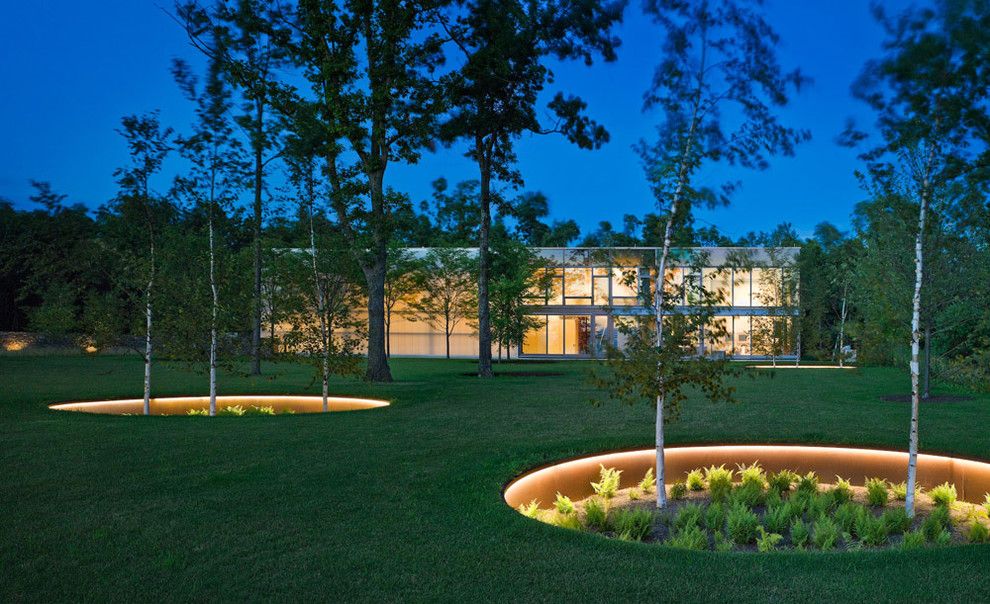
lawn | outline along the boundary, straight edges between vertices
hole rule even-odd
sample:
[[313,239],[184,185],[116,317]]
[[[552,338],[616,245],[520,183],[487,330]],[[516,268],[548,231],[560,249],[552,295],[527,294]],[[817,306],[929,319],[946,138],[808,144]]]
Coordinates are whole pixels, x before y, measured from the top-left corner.
[[[490,384],[462,375],[473,368],[468,361],[395,359],[393,385],[336,380],[333,392],[391,399],[390,408],[339,414],[262,417],[111,417],[48,411],[46,404],[58,401],[140,396],[142,371],[138,357],[0,357],[0,510],[0,600],[450,600],[713,600],[990,601],[990,545],[906,552],[727,554],[683,552],[577,534],[526,519],[504,505],[499,494],[506,480],[530,466],[570,455],[652,444],[652,409],[614,404],[593,407],[583,363],[537,364],[524,369],[564,373],[549,377],[498,377]],[[909,413],[907,405],[879,401],[879,395],[908,392],[907,371],[878,368],[853,371],[783,371],[753,379],[737,378],[739,404],[715,405],[693,398],[669,429],[669,442],[793,442],[906,447]],[[922,407],[922,449],[990,459],[990,396],[965,402]],[[222,376],[221,393],[318,393],[310,370],[302,365],[268,365],[265,378]],[[205,377],[179,368],[159,368],[154,377],[157,395],[203,394]]]

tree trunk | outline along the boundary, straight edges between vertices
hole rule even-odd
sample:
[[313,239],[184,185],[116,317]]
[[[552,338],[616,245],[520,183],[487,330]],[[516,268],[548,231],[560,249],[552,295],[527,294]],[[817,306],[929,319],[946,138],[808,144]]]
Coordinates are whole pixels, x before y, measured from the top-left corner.
[[[384,287],[387,264],[387,245],[385,225],[381,224],[377,228],[373,238],[373,256],[370,263],[366,263],[363,268],[368,288],[367,308],[368,312],[368,331],[366,380],[374,382],[391,382],[392,378],[386,354],[384,320],[385,313],[384,300]],[[380,214],[380,221],[384,223],[384,211],[385,203],[383,185],[384,169],[370,174],[369,179],[372,200],[373,212]]]
[[152,344],[152,293],[155,275],[155,248],[153,240],[150,245],[150,263],[149,278],[146,291],[146,336],[144,362],[144,380],[143,403],[143,411],[144,415],[150,415],[151,370],[153,345]]
[[213,203],[211,202],[209,221],[209,276],[212,299],[211,328],[211,339],[209,357],[209,416],[216,416],[216,372],[217,366],[218,308],[219,302],[218,289],[215,272],[215,251],[214,228]]
[[491,177],[491,167],[489,155],[482,138],[478,137],[476,141],[476,150],[479,154],[480,180],[480,198],[481,220],[479,232],[478,310],[479,356],[478,376],[484,378],[492,378],[492,338],[490,322],[489,285],[489,244],[491,213],[491,195],[490,191]]
[[848,281],[844,285],[841,307],[840,324],[840,328],[838,344],[838,356],[839,368],[844,367],[844,328],[847,312],[847,308],[846,304]]
[[264,104],[260,99],[255,102],[255,112],[254,166],[253,242],[254,280],[252,316],[251,365],[251,375],[261,375],[261,331],[262,315],[261,311],[262,289],[262,209],[263,171],[263,146],[262,142],[264,123]]
[[920,405],[919,372],[919,353],[921,334],[920,318],[921,312],[921,293],[923,278],[923,243],[929,197],[930,171],[934,156],[934,147],[932,147],[922,187],[919,211],[918,226],[915,244],[915,282],[912,303],[912,333],[910,369],[912,393],[909,439],[909,453],[906,500],[905,505],[908,516],[913,518],[915,513],[915,490],[917,466],[919,409]]
[[391,358],[390,341],[391,313],[391,312],[386,305],[385,316],[385,336],[386,354],[386,358]]
[[311,263],[313,276],[314,294],[316,302],[316,312],[319,318],[320,329],[321,379],[322,387],[322,412],[328,412],[329,353],[327,318],[325,312],[325,298],[318,266],[318,249],[316,243],[314,220],[313,197],[311,192],[309,203],[309,230]]

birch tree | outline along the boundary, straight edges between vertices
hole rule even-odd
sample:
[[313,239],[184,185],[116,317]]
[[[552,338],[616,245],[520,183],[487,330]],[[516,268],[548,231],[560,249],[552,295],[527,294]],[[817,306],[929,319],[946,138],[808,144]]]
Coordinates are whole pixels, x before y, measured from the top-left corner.
[[211,305],[209,327],[208,371],[209,375],[209,415],[216,415],[217,377],[220,312],[220,283],[218,273],[218,249],[223,243],[218,241],[217,221],[235,201],[244,173],[244,166],[240,155],[241,145],[234,137],[228,113],[231,107],[231,94],[222,77],[221,67],[217,59],[211,59],[208,64],[207,73],[202,85],[184,61],[176,60],[173,65],[173,74],[179,86],[196,107],[196,121],[190,135],[179,138],[180,153],[192,163],[189,173],[177,178],[176,188],[190,203],[194,209],[204,211],[206,215],[208,246],[208,282]]
[[[697,204],[717,205],[726,203],[736,183],[723,184],[719,190],[696,185],[695,176],[702,165],[721,162],[753,169],[766,169],[773,154],[793,155],[795,145],[809,137],[809,133],[781,125],[774,111],[787,103],[789,90],[807,82],[799,71],[785,72],[776,59],[776,48],[779,38],[762,14],[761,0],[703,0],[688,3],[677,0],[647,0],[644,10],[663,31],[662,56],[644,100],[645,110],[660,110],[662,117],[654,143],[640,142],[638,149],[658,207],[664,217],[661,249],[656,268],[658,283],[653,301],[655,348],[664,349],[664,285],[674,230]],[[658,485],[664,482],[664,413],[669,391],[661,379],[657,384],[655,434]],[[666,507],[665,489],[657,488],[657,507]],[[723,116],[727,110],[740,116],[731,123]],[[664,376],[663,367],[657,367],[657,376]]]
[[[877,114],[876,128],[881,140],[862,155],[873,179],[881,183],[889,183],[901,179],[909,183],[909,190],[918,207],[913,250],[914,275],[911,302],[911,352],[909,368],[912,387],[906,507],[909,516],[914,517],[919,439],[920,375],[920,349],[922,338],[922,292],[926,270],[925,241],[933,202],[938,201],[937,192],[976,173],[988,158],[988,127],[990,123],[985,101],[986,82],[980,70],[985,64],[988,12],[986,3],[943,0],[933,8],[912,8],[895,17],[886,14],[879,5],[874,5],[875,16],[885,29],[887,36],[882,57],[868,62],[853,87],[854,95],[867,103]],[[842,140],[851,143],[862,142],[866,136],[849,127]]]
[[150,415],[151,375],[153,347],[153,296],[156,279],[156,244],[158,227],[161,223],[160,201],[150,188],[150,179],[161,170],[162,164],[172,149],[173,129],[161,127],[157,111],[143,116],[127,115],[121,121],[121,128],[117,131],[125,139],[132,163],[127,167],[117,169],[114,174],[121,189],[116,204],[122,214],[137,214],[144,226],[147,249],[144,284],[145,330],[143,397],[143,414]]
[[452,248],[436,248],[429,251],[420,263],[417,278],[419,294],[410,304],[412,319],[426,322],[435,329],[444,333],[446,358],[450,358],[450,340],[455,328],[472,313],[477,302],[473,279],[474,274],[472,261],[463,250]]

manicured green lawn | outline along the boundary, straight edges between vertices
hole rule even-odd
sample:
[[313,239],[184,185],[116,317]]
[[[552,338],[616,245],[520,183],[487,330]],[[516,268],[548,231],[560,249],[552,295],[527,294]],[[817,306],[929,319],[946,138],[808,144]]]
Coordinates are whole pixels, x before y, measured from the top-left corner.
[[[525,366],[529,370],[565,372],[557,377],[502,377],[489,384],[461,374],[473,368],[467,361],[393,360],[396,384],[378,386],[351,380],[334,384],[336,393],[391,398],[391,408],[342,414],[263,417],[111,417],[48,411],[45,404],[65,400],[139,396],[142,385],[139,358],[0,357],[0,600],[262,600],[531,600],[578,601],[625,600],[990,601],[990,545],[910,552],[752,555],[684,552],[581,535],[528,520],[503,504],[499,491],[509,478],[532,465],[576,454],[652,444],[652,410],[647,406],[591,405],[582,363]],[[880,394],[908,392],[906,370],[866,369],[854,371],[779,371],[774,378],[738,379],[739,405],[731,406],[692,401],[668,431],[671,443],[735,441],[833,443],[902,447],[907,443],[908,407],[879,401]],[[922,407],[922,450],[990,458],[990,396],[971,401]],[[220,394],[318,392],[305,366],[267,366],[265,378],[224,377]],[[204,376],[160,367],[155,376],[157,395],[203,393]]]

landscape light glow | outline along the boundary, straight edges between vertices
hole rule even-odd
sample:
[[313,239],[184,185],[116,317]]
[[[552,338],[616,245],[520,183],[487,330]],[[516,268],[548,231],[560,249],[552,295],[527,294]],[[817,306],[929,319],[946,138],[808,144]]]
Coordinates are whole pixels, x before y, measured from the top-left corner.
[[[216,396],[218,411],[224,408],[238,405],[245,408],[256,407],[273,407],[277,414],[289,411],[297,413],[322,413],[322,396],[246,395],[243,396]],[[110,400],[60,403],[48,406],[52,410],[114,415],[143,415],[143,399]],[[171,397],[150,399],[150,407],[151,415],[187,415],[190,410],[206,410],[209,406],[209,397],[204,396],[196,397]],[[328,397],[328,412],[352,411],[386,407],[391,403],[382,400],[350,397]]]
[[[683,479],[687,472],[695,468],[724,465],[729,468],[758,462],[768,473],[788,469],[802,474],[812,470],[827,480],[837,476],[852,479],[853,484],[862,484],[866,477],[879,477],[895,483],[905,482],[908,459],[908,452],[821,446],[769,445],[714,445],[665,448],[665,462],[667,484]],[[590,482],[599,478],[600,466],[622,470],[620,488],[634,487],[649,468],[655,468],[655,448],[592,455],[535,469],[516,478],[504,489],[503,498],[513,509],[536,500],[543,509],[551,507],[558,492],[575,500],[583,499],[593,494]],[[929,488],[944,482],[955,484],[960,500],[972,503],[982,503],[985,493],[990,492],[990,463],[940,455],[918,454],[918,485]]]

